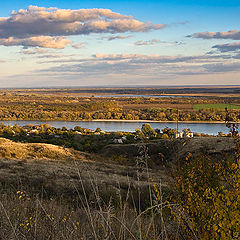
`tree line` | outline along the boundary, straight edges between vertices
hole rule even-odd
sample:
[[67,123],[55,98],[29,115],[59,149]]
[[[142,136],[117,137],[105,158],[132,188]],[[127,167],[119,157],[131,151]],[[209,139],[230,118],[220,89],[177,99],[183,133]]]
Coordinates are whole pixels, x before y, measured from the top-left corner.
[[[153,108],[131,109],[113,108],[109,108],[102,110],[96,110],[92,111],[86,110],[81,110],[77,111],[73,109],[66,110],[56,109],[43,109],[38,107],[34,108],[21,108],[13,109],[6,107],[0,107],[0,120],[57,120],[71,121],[90,120],[105,119],[112,120],[145,120],[168,121],[225,121],[226,115],[225,111],[223,110],[210,109],[206,110],[181,110],[165,108]],[[228,116],[230,121],[239,122],[240,120],[240,110],[235,110],[230,112]]]

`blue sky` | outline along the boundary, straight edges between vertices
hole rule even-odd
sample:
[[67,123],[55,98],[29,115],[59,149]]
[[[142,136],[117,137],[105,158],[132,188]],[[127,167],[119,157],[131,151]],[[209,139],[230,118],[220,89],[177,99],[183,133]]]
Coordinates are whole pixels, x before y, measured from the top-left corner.
[[[68,1],[60,0],[25,1],[13,0],[0,3],[0,82],[2,87],[88,86],[131,85],[199,85],[203,84],[230,85],[240,84],[240,37],[239,21],[240,1],[235,1],[124,1],[102,1],[94,0],[88,1],[72,0]],[[92,9],[106,9],[96,11]],[[85,13],[82,9],[88,9]]]

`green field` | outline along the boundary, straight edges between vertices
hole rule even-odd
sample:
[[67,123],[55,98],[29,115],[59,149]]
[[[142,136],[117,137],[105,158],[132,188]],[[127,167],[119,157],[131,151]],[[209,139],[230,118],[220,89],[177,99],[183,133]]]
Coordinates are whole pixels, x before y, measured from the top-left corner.
[[240,109],[240,105],[224,104],[194,104],[193,108],[196,110],[205,109],[224,109],[226,108],[230,110],[233,109]]

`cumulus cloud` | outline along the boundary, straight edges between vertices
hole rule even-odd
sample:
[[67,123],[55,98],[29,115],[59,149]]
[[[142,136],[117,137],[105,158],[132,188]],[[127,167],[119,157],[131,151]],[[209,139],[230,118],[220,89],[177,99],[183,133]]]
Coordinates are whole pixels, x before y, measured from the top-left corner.
[[38,37],[21,38],[17,38],[11,37],[4,39],[0,39],[0,45],[7,46],[18,46],[18,45],[26,47],[36,47],[49,48],[62,49],[66,47],[66,45],[71,44],[72,46],[72,42],[63,37],[59,37],[43,36],[36,36]]
[[[9,17],[0,17],[0,37],[1,41],[0,44],[7,46],[20,45],[27,46],[36,46],[50,48],[64,48],[67,44],[71,44],[71,42],[65,39],[64,36],[77,35],[84,35],[94,33],[112,33],[110,34],[129,32],[144,32],[155,29],[155,30],[164,28],[165,24],[154,24],[150,22],[142,22],[133,18],[134,17],[120,14],[107,9],[82,9],[76,10],[40,7],[34,6],[30,6],[26,9],[21,9],[17,11],[13,11]],[[43,38],[46,43],[45,44],[42,40]]]
[[231,31],[221,32],[203,32],[195,33],[191,35],[186,36],[188,37],[198,38],[207,39],[225,39],[240,40],[240,31],[238,30],[229,30]]
[[215,48],[217,49],[221,52],[227,52],[236,51],[240,50],[240,42],[233,42],[235,43],[231,43],[216,45],[211,48]]

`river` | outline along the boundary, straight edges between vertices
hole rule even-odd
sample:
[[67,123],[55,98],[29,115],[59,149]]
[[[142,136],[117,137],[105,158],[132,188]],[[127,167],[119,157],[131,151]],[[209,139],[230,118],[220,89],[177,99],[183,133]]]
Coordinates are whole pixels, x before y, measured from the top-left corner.
[[[77,122],[69,121],[0,121],[6,125],[12,125],[16,124],[20,126],[24,126],[30,124],[36,125],[43,124],[49,124],[56,128],[61,128],[64,126],[69,129],[78,126],[94,130],[97,128],[101,128],[104,131],[110,131],[115,132],[119,131],[132,132],[137,128],[141,128],[144,123],[150,123],[153,129],[159,128],[157,129],[162,129],[166,127],[172,128],[176,128],[176,123],[154,122],[137,122],[130,121],[132,122],[124,121],[101,121],[81,121]],[[197,133],[203,133],[211,135],[216,135],[219,133],[217,132],[228,133],[229,130],[224,123],[179,123],[179,131],[185,128],[190,128],[191,131]]]

